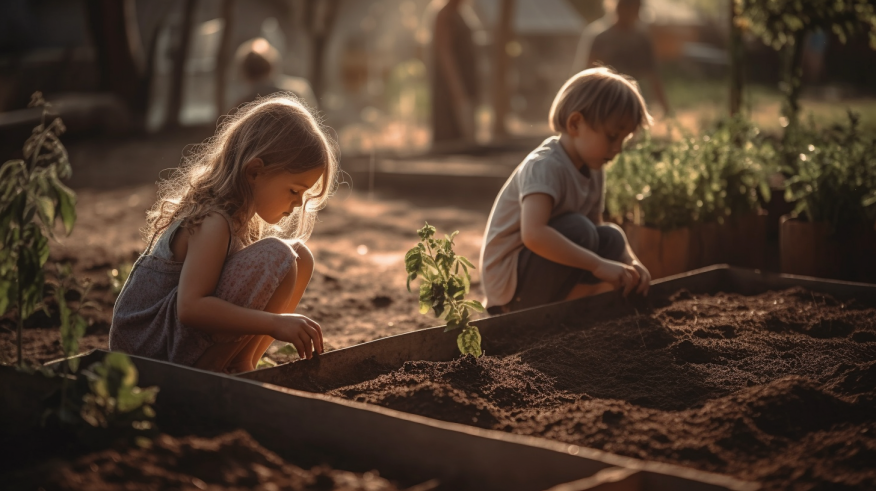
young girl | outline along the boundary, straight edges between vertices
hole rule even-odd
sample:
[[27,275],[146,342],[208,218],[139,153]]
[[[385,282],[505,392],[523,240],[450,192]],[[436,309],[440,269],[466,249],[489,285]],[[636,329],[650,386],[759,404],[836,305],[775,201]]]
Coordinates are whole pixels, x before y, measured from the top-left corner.
[[245,105],[220,125],[215,136],[203,144],[168,180],[161,181],[158,200],[148,213],[146,233],[150,240],[146,252],[138,259],[115,304],[109,338],[110,349],[215,371],[238,372],[253,370],[274,338],[294,344],[301,358],[311,358],[314,349],[321,354],[323,347],[321,328],[314,320],[294,313],[309,282],[314,266],[313,256],[303,242],[311,234],[317,210],[322,209],[337,180],[338,154],[334,141],[301,103],[288,94],[280,94]]

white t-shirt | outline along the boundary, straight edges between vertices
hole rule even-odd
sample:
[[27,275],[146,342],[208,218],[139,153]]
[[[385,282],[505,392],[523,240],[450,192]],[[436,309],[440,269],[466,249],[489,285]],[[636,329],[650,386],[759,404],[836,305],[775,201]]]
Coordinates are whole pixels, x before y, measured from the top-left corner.
[[589,169],[589,176],[578,170],[560,144],[558,137],[550,137],[543,144],[528,155],[507,180],[495,201],[489,217],[480,256],[480,263],[482,282],[486,296],[486,306],[502,306],[511,301],[517,286],[517,269],[519,252],[524,248],[521,233],[522,200],[525,196],[536,193],[548,194],[553,200],[551,218],[571,212],[581,214],[593,220],[603,213],[605,198],[604,171]]

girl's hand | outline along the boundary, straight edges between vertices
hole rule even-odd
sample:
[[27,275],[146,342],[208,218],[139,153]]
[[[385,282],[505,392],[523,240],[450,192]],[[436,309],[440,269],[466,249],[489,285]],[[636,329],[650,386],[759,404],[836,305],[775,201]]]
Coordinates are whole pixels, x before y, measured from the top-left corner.
[[276,314],[272,316],[272,323],[271,336],[276,339],[290,343],[295,347],[301,359],[308,359],[312,358],[314,349],[319,353],[323,353],[323,339],[320,325],[311,319],[307,317],[297,314]]
[[648,270],[642,263],[638,261],[634,261],[632,265],[639,273],[640,277],[637,292],[646,296],[647,296],[650,286],[651,276]]
[[601,263],[591,272],[599,279],[608,282],[616,289],[623,289],[623,294],[625,297],[639,284],[640,278],[640,273],[635,267],[614,261],[603,259]]

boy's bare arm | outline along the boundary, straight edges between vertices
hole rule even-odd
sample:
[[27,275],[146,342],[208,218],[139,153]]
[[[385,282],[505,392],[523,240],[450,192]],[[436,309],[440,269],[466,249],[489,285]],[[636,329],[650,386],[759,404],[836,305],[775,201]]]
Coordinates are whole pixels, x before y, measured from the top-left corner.
[[553,199],[547,194],[537,193],[525,196],[523,200],[521,222],[521,234],[524,245],[534,253],[553,262],[593,272],[602,260],[598,255],[574,243],[548,224],[553,206]]
[[534,253],[556,263],[590,271],[598,278],[624,290],[625,296],[640,282],[640,271],[632,266],[602,258],[595,253],[574,243],[548,224],[553,206],[553,200],[548,194],[536,193],[524,197],[522,206],[521,233],[524,245]]

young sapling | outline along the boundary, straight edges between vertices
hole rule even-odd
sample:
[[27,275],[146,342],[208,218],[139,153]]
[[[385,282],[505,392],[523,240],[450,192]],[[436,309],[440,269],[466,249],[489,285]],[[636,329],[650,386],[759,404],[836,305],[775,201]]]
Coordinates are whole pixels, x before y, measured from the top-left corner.
[[481,336],[477,327],[469,323],[473,312],[483,312],[484,308],[478,300],[465,300],[465,295],[469,293],[471,280],[469,270],[476,268],[469,260],[453,251],[453,242],[458,230],[443,239],[435,239],[436,228],[426,223],[424,227],[418,230],[419,243],[405,254],[405,264],[407,275],[407,289],[411,292],[411,282],[420,276],[419,299],[420,313],[425,314],[432,310],[437,318],[446,321],[445,332],[460,329],[457,339],[457,344],[462,354],[470,354],[478,358],[482,355]]

